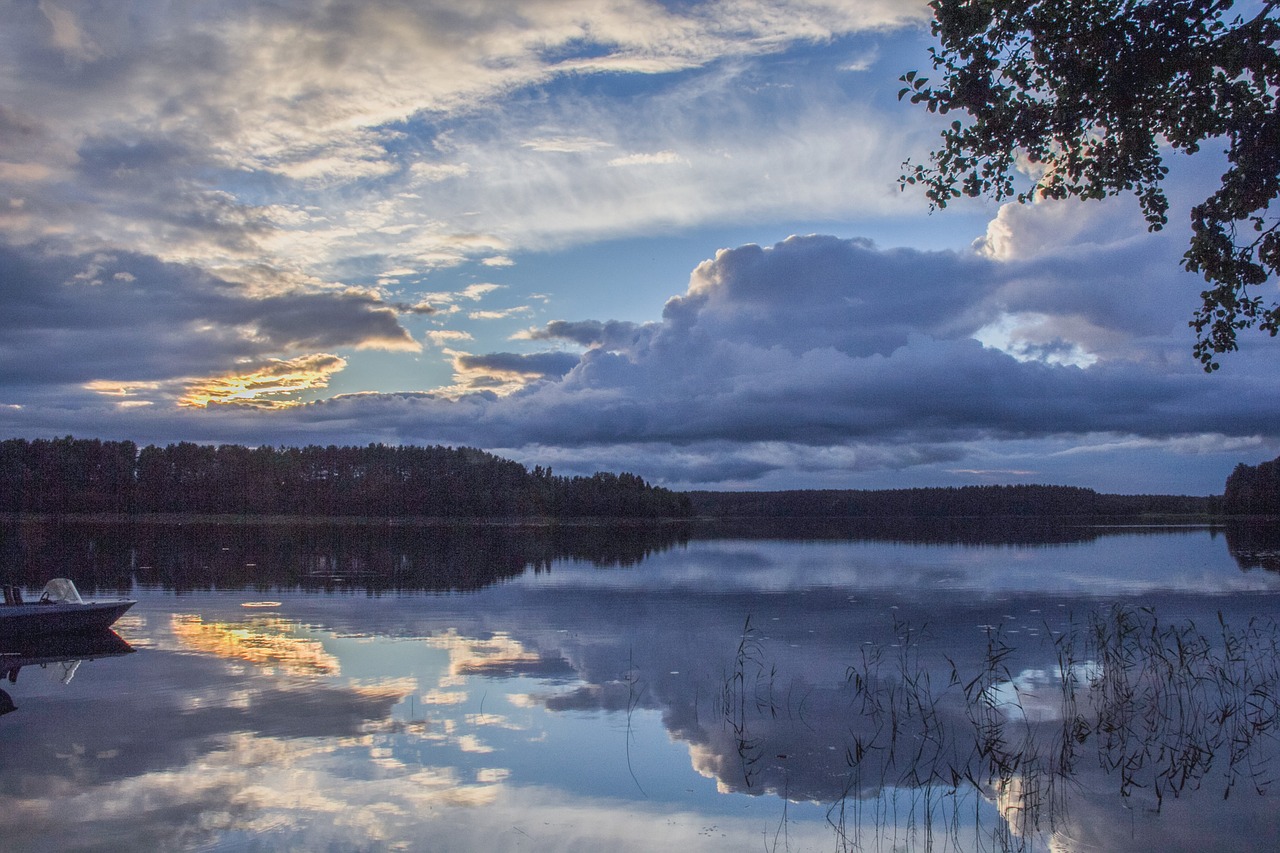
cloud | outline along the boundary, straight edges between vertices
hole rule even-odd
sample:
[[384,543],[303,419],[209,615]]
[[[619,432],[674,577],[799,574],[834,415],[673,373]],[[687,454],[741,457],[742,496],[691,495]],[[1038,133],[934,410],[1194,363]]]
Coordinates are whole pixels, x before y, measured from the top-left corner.
[[[258,371],[265,359],[295,358],[299,350],[306,352],[342,347],[417,352],[421,347],[399,323],[396,308],[364,292],[288,293],[258,298],[240,286],[194,269],[131,253],[66,254],[53,245],[19,248],[0,246],[0,335],[0,394],[16,402],[28,394],[107,383],[139,393],[184,383],[192,377]],[[339,365],[330,356],[329,373]]]
[[[1256,390],[1263,377],[1248,373],[1209,383],[1189,357],[1189,338],[1135,310],[1110,315],[1087,302],[1092,287],[1075,278],[1126,260],[1132,247],[1112,247],[1084,267],[1067,265],[1064,257],[1002,262],[964,253],[879,249],[866,241],[797,236],[770,248],[749,246],[723,251],[693,272],[687,293],[668,301],[661,324],[556,321],[522,335],[529,340],[566,340],[586,349],[564,376],[499,400],[386,399],[378,408],[394,421],[418,411],[407,437],[455,436],[455,422],[499,447],[573,448],[567,454],[608,456],[622,447],[650,448],[647,461],[665,474],[702,454],[708,476],[715,468],[747,478],[775,470],[852,470],[946,464],[950,469],[991,465],[957,465],[981,441],[1057,440],[1060,436],[1142,436],[1158,442],[1203,435],[1272,436],[1273,394]],[[1011,309],[1034,309],[1064,335],[1058,347],[1026,348],[1015,357],[974,338]],[[1091,318],[1118,342],[1108,348],[1066,337],[1075,315]],[[1086,343],[1095,358],[1087,368],[1057,356]],[[344,409],[349,403],[333,399],[316,407]],[[1075,286],[1085,295],[1059,296]]]
[[332,375],[347,367],[346,359],[330,354],[317,354],[286,360],[271,359],[265,364],[251,369],[193,382],[189,384],[184,395],[178,405],[198,407],[220,404],[244,405],[269,409],[287,407],[299,404],[295,396],[302,392],[326,388]]
[[410,168],[411,177],[430,183],[435,183],[453,178],[464,177],[471,172],[469,166],[464,163],[451,164],[445,163],[438,163],[416,162]]
[[[857,101],[828,107],[812,87],[781,103],[758,99],[744,82],[758,61],[861,34],[918,26],[928,17],[923,3],[724,0],[666,6],[631,0],[606,5],[549,0],[521,4],[518,12],[435,2],[341,4],[229,2],[176,14],[156,0],[87,7],[48,2],[12,9],[0,34],[0,71],[11,85],[0,123],[0,196],[12,200],[0,214],[0,228],[13,244],[60,237],[78,251],[125,249],[285,292],[339,278],[357,262],[431,270],[486,256],[498,264],[513,249],[545,248],[649,228],[780,209],[787,215],[820,215],[853,209],[881,211],[902,205],[890,182],[861,178],[859,168],[903,147],[883,143],[903,136]],[[622,76],[672,78],[649,91],[619,93],[611,85]],[[679,162],[690,169],[656,170]]]
[[588,137],[577,137],[556,136],[533,139],[523,142],[521,146],[537,152],[568,154],[590,152],[610,147],[610,143]]
[[561,377],[579,364],[578,356],[567,353],[555,352],[545,352],[532,354],[494,353],[479,356],[467,355],[459,355],[458,362],[469,370],[487,370],[497,372],[543,377]]
[[468,332],[457,330],[429,330],[425,336],[433,345],[440,346],[446,346],[458,341],[472,340],[473,336]]
[[584,347],[594,347],[607,351],[631,348],[637,343],[638,336],[644,332],[644,327],[634,323],[617,321],[579,321],[573,322],[557,320],[548,323],[545,327],[528,329],[518,335],[518,339],[535,340],[563,340],[572,342]]
[[467,286],[458,292],[433,292],[422,294],[422,303],[433,303],[446,306],[455,306],[458,301],[462,300],[476,302],[480,301],[489,294],[503,289],[503,285],[492,283],[476,283]]
[[453,360],[454,385],[438,390],[442,394],[453,397],[474,393],[508,395],[541,380],[560,378],[578,365],[578,356],[562,352],[548,352],[527,354],[507,353],[494,353],[482,355],[446,350]]
[[842,71],[853,73],[861,73],[870,70],[880,58],[879,49],[872,49],[864,53],[856,56],[840,67]]
[[[856,100],[828,89],[827,79],[797,82],[796,88],[752,94],[749,72],[732,66],[621,100],[567,91],[530,115],[520,108],[451,131],[449,157],[468,163],[473,170],[466,183],[451,184],[431,196],[431,213],[440,218],[441,211],[474,212],[468,226],[497,237],[512,250],[569,246],[603,238],[696,226],[709,222],[886,216],[923,211],[923,202],[899,191],[895,180],[904,153],[921,147],[923,138],[913,120],[889,115],[866,99]],[[563,128],[563,134],[539,140],[539,149],[512,145],[509,140],[527,137],[545,124]],[[426,230],[416,231],[425,242],[438,239]],[[401,214],[412,218],[412,208],[404,206]]]
[[[1112,280],[1137,263],[1155,265],[1165,249],[1154,243],[1146,255],[1124,241],[1001,261],[976,253],[879,248],[866,240],[803,235],[769,247],[750,245],[722,251],[693,270],[686,292],[667,301],[661,322],[553,321],[517,335],[521,340],[572,343],[574,351],[474,354],[449,350],[455,383],[434,393],[344,395],[274,413],[271,428],[284,441],[337,427],[355,443],[377,440],[476,445],[541,464],[633,470],[668,483],[773,484],[780,475],[830,485],[875,472],[933,471],[935,477],[988,477],[955,471],[1037,471],[1043,481],[1092,446],[1101,467],[1119,454],[1192,453],[1210,462],[1241,449],[1275,447],[1279,392],[1269,371],[1248,370],[1266,351],[1239,352],[1241,368],[1208,379],[1189,355],[1190,340],[1177,308],[1110,310]],[[353,311],[355,317],[382,310],[374,300],[334,296],[314,312],[260,299],[267,318],[252,325],[257,332],[294,347],[322,341],[328,312]],[[65,287],[96,295],[115,287],[112,262],[84,260],[55,274]],[[266,362],[283,375],[299,369],[298,388],[325,380],[337,362]],[[209,411],[198,426],[209,437],[246,435],[251,422]],[[1011,325],[999,348],[977,339],[1005,317],[1038,318],[1031,331]],[[275,387],[259,363],[232,375],[253,387]],[[150,408],[131,413],[142,430],[163,429],[166,415]],[[98,371],[83,378],[149,380],[146,370]],[[8,410],[9,423],[30,423],[36,412]],[[223,313],[248,316],[255,303],[234,302]],[[135,288],[151,280],[146,266],[134,264]],[[470,293],[477,299],[492,289],[482,285]],[[14,318],[15,329],[39,326]],[[1062,355],[1088,351],[1088,361]],[[436,334],[438,345],[460,337]],[[245,348],[252,336],[231,341]]]
[[618,167],[662,165],[691,165],[688,159],[673,151],[668,150],[652,153],[638,153],[615,158],[608,161],[608,165]]
[[531,312],[528,306],[514,306],[506,309],[490,310],[478,310],[472,311],[467,314],[468,318],[474,320],[500,320],[527,315]]

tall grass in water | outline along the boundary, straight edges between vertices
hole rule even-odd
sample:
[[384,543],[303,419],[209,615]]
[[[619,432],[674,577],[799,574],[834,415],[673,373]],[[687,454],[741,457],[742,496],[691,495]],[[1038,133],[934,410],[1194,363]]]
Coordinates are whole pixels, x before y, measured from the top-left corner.
[[741,764],[744,781],[748,788],[754,786],[757,764],[761,758],[762,739],[751,735],[749,729],[751,720],[761,714],[776,716],[778,707],[773,694],[776,665],[766,665],[764,653],[764,641],[759,631],[751,623],[751,617],[747,615],[731,669],[724,677],[720,698],[720,710],[722,717],[731,729]]
[[1090,727],[1101,766],[1118,777],[1120,795],[1129,796],[1136,787],[1150,788],[1159,806],[1165,797],[1212,782],[1221,787],[1224,799],[1243,783],[1261,794],[1273,780],[1262,743],[1275,740],[1280,719],[1280,640],[1274,620],[1251,619],[1241,631],[1229,628],[1219,612],[1216,636],[1200,633],[1193,624],[1161,625],[1151,609],[1114,608],[1091,621],[1089,637],[1099,672],[1090,682],[1092,719],[1081,719],[1078,725]]
[[[1072,794],[1086,790],[1159,813],[1166,801],[1196,791],[1219,797],[1266,791],[1275,779],[1280,730],[1280,628],[1274,620],[1252,619],[1241,628],[1230,628],[1222,617],[1206,631],[1191,622],[1163,623],[1151,607],[1112,606],[1093,610],[1081,623],[1071,619],[1060,632],[1048,628],[1035,647],[1015,646],[1000,627],[987,628],[984,651],[977,666],[961,666],[942,654],[930,659],[919,640],[928,630],[896,622],[894,643],[865,646],[846,672],[847,712],[843,734],[847,779],[827,814],[841,849],[1035,850],[1066,825]],[[771,689],[777,670],[765,666],[766,648],[748,620],[732,671],[726,677],[721,710],[737,741],[748,785],[767,746],[751,727],[763,714],[778,716]],[[1014,670],[1029,653],[1054,662],[1042,668]]]

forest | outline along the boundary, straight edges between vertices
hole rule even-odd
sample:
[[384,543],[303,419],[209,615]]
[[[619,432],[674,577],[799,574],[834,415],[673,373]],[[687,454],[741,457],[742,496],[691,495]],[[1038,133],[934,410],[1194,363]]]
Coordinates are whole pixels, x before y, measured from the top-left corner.
[[1280,458],[1254,466],[1239,463],[1227,479],[1223,498],[1225,512],[1235,515],[1280,515]]
[[802,490],[746,493],[742,492],[689,492],[695,514],[703,516],[746,517],[907,518],[1073,516],[1109,517],[1215,515],[1221,513],[1221,498],[1213,497],[1102,494],[1087,488],[1046,485],[993,485],[882,490]]
[[691,508],[685,495],[651,485],[634,474],[597,473],[589,477],[562,477],[539,465],[530,472],[521,464],[472,448],[369,445],[363,447],[311,446],[300,448],[182,443],[138,448],[133,442],[67,438],[0,441],[0,512],[59,514],[109,513],[114,514],[173,513],[349,517],[520,518],[649,518],[688,517]]
[[539,465],[532,469],[478,449],[387,445],[280,447],[180,443],[163,446],[68,438],[0,441],[0,512],[43,514],[146,514],[285,515],[319,517],[520,519],[525,518],[800,518],[1097,517],[1257,515],[1280,514],[1280,459],[1257,466],[1240,465],[1229,475],[1223,496],[1115,495],[1078,487],[1043,485],[1004,485],[878,490],[803,490],[760,492],[675,491],[654,485],[631,473],[565,477]]

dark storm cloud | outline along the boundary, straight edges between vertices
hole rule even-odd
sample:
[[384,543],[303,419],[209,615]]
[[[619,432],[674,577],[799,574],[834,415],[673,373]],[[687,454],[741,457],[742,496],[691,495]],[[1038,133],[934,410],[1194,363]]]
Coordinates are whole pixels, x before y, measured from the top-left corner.
[[[853,438],[881,439],[905,435],[938,440],[1111,431],[1158,436],[1207,431],[1234,433],[1269,431],[1274,404],[1240,391],[1243,378],[1211,383],[1192,364],[1176,371],[1154,362],[1168,357],[1159,340],[1147,347],[1146,359],[1105,361],[1088,368],[1016,359],[971,337],[1011,305],[1010,292],[1024,305],[1049,309],[1026,291],[1068,287],[1060,264],[1005,264],[950,252],[879,251],[864,241],[796,237],[770,249],[752,246],[724,252],[695,271],[689,292],[668,302],[662,324],[628,329],[629,343],[595,344],[562,383],[502,402],[489,412],[500,429],[503,414],[517,413],[528,440],[550,442],[745,440],[827,443]],[[552,324],[545,335],[603,341],[603,324]],[[1145,319],[1122,314],[1101,316],[1114,336],[1135,340]],[[1067,347],[1057,340],[1045,351]]]
[[13,146],[24,145],[42,137],[44,134],[39,124],[30,118],[14,110],[4,106],[0,106],[0,143],[9,149]]
[[398,322],[396,309],[364,294],[291,294],[255,300],[244,300],[226,315],[229,319],[239,316],[240,322],[253,325],[277,348],[310,348],[319,349],[341,346],[377,345],[389,348],[413,349],[411,338]]
[[461,369],[470,372],[479,372],[490,371],[498,373],[512,373],[533,377],[561,377],[579,364],[579,357],[570,353],[556,352],[543,352],[528,354],[506,353],[494,353],[483,355],[459,355],[456,360]]
[[573,342],[585,347],[597,347],[607,350],[634,345],[643,327],[633,323],[618,321],[583,321],[573,322],[556,320],[549,323],[542,329],[534,330],[529,333],[529,337],[534,340],[564,340]]
[[887,355],[907,343],[911,336],[923,334],[945,338],[967,334],[982,324],[982,299],[998,285],[1001,273],[989,262],[970,254],[899,249],[879,250],[869,240],[796,236],[769,249],[754,245],[723,251],[694,271],[689,292],[668,302],[664,312],[665,332],[693,336],[710,331],[720,337],[781,347],[798,354],[829,347],[849,356]]
[[[565,379],[500,400],[333,400],[316,410],[357,408],[408,440],[483,434],[491,446],[510,447],[566,448],[563,457],[592,456],[603,468],[626,463],[676,481],[748,480],[773,470],[810,471],[892,469],[960,461],[966,443],[1113,434],[1155,440],[1209,433],[1230,436],[1271,435],[1278,396],[1269,375],[1248,370],[1209,378],[1188,358],[1189,339],[1177,332],[1185,321],[1169,267],[1151,283],[1142,273],[1167,257],[1132,245],[1003,262],[971,254],[878,249],[866,242],[808,236],[767,248],[751,246],[724,252],[695,271],[688,293],[669,301],[660,325],[554,322],[529,337],[566,339],[589,347]],[[1019,359],[972,337],[1009,312],[1033,312],[1054,335],[1022,345]],[[1100,353],[1088,368],[1045,360],[1074,351],[1081,343]]]
[[[336,397],[272,416],[268,426],[279,441],[313,441],[317,433],[340,429],[343,440],[467,444],[547,464],[634,470],[680,483],[748,481],[778,472],[858,472],[956,464],[989,442],[1054,442],[1059,450],[1081,443],[1186,441],[1188,452],[1275,435],[1280,392],[1262,347],[1245,347],[1230,369],[1207,377],[1192,358],[1174,265],[1153,285],[1142,271],[1167,254],[1126,243],[1001,260],[974,253],[878,249],[867,241],[798,236],[768,248],[751,245],[721,252],[694,270],[687,293],[669,300],[658,324],[558,320],[523,337],[570,341],[586,348],[582,353],[456,355],[474,390],[486,387],[477,377],[527,376],[542,380],[508,396],[477,392],[454,399],[421,394]],[[256,311],[259,332],[280,343],[321,347],[340,334],[328,319],[350,308],[367,335],[387,335],[395,330],[389,306],[343,297],[230,302],[214,299],[221,322],[246,323]],[[233,440],[264,425],[231,415],[198,421],[204,440]],[[137,421],[151,435],[166,428],[165,412],[147,412]],[[224,334],[195,342],[227,349],[249,346],[245,339]],[[179,290],[165,299],[208,301],[204,289]],[[992,328],[1006,328],[1004,348],[978,341]],[[23,329],[41,328],[41,322],[12,320]],[[9,421],[26,423],[27,413],[7,413]],[[1143,283],[1124,284],[1135,269]]]
[[43,383],[83,383],[96,380],[161,381],[227,370],[238,360],[259,358],[295,349],[369,345],[403,349],[415,346],[391,308],[363,294],[292,293],[257,299],[233,284],[194,269],[130,253],[63,255],[54,251],[0,246],[0,385],[11,400],[13,386]]
[[92,183],[108,185],[122,183],[125,177],[133,178],[130,184],[149,175],[165,176],[176,167],[188,167],[192,158],[189,149],[171,136],[129,140],[115,138],[99,138],[86,141],[79,150],[76,168],[80,178]]
[[256,241],[275,228],[264,211],[235,199],[231,194],[209,189],[201,177],[221,168],[203,140],[172,131],[164,135],[98,136],[85,139],[76,152],[73,183],[48,188],[53,199],[61,198],[68,210],[81,207],[80,196],[92,196],[94,206],[114,223],[128,222],[130,230],[145,227],[160,240],[152,245],[166,251],[177,245],[215,247],[247,254],[257,252]]

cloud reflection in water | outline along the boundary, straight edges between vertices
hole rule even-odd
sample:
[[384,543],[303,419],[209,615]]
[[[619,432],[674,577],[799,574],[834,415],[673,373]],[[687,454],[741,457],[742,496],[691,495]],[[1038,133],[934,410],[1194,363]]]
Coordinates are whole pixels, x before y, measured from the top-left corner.
[[[267,619],[244,612],[235,593],[144,593],[130,631],[144,653],[85,667],[66,691],[29,694],[0,723],[0,830],[16,851],[110,844],[136,848],[215,847],[529,849],[573,848],[742,850],[762,845],[795,850],[896,842],[908,848],[924,841],[923,805],[931,802],[969,819],[961,834],[995,831],[1025,806],[1033,778],[1013,775],[989,785],[949,787],[945,768],[976,772],[970,710],[949,676],[984,671],[986,626],[999,625],[1013,649],[983,684],[1013,735],[1062,727],[1053,674],[1075,670],[1083,683],[1101,671],[1100,656],[1078,652],[1075,669],[1058,669],[1054,639],[1136,585],[1167,624],[1215,627],[1217,610],[1237,628],[1275,603],[1276,577],[1235,567],[1222,542],[1201,533],[1128,538],[1056,549],[705,541],[653,555],[630,570],[603,571],[586,564],[558,560],[550,572],[465,595],[328,595],[279,590],[280,610]],[[1125,847],[1137,832],[1187,851],[1202,815],[1214,816],[1217,847],[1241,847],[1278,836],[1268,799],[1241,788],[1223,805],[1217,776],[1154,813],[1143,789],[1126,801],[1081,758],[1067,810],[1037,835],[1007,838],[1064,850]],[[906,731],[892,761],[878,736],[888,731],[864,703],[892,689],[902,710],[908,695],[937,697],[929,727]],[[935,773],[911,780],[907,757],[923,731],[937,736]],[[1098,594],[1076,591],[1144,554],[1148,560]],[[880,655],[860,695],[849,669]],[[942,595],[926,594],[939,577],[968,579]],[[903,674],[930,688],[910,695]],[[1023,716],[1006,712],[1013,689]],[[1168,558],[1165,576],[1150,565]]]

